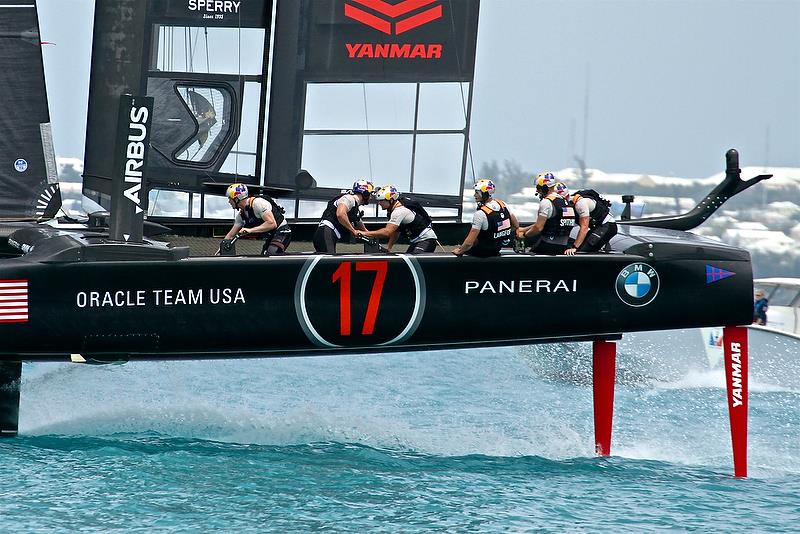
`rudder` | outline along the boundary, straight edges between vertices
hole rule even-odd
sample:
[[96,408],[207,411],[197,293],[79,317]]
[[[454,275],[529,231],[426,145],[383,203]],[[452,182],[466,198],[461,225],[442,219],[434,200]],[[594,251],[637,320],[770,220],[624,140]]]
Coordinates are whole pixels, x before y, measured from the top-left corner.
[[7,361],[5,362],[0,362],[0,438],[7,437],[16,437],[18,430],[18,424],[20,393],[21,374],[22,366],[21,362]]

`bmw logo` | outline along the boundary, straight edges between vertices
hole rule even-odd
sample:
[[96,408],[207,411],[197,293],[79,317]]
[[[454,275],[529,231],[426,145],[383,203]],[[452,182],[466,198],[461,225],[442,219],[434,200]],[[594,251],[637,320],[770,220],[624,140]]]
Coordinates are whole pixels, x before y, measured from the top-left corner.
[[21,173],[26,171],[28,167],[28,163],[25,159],[19,158],[21,159],[17,159],[14,163],[14,167],[16,171]]
[[638,262],[629,265],[620,271],[616,279],[616,292],[619,298],[625,303],[630,306],[637,307],[645,306],[654,300],[658,293],[660,285],[660,280],[658,274],[654,268],[645,263]]

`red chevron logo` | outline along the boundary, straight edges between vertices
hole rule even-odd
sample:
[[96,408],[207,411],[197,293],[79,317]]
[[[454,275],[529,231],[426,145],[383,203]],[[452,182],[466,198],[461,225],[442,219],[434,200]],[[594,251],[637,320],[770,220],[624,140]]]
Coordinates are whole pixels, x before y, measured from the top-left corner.
[[[404,0],[395,4],[391,4],[384,0],[348,0],[353,3],[344,3],[344,15],[348,17],[389,35],[398,35],[443,17],[442,4],[430,6],[441,0]],[[370,12],[354,4],[362,6],[371,10]],[[413,14],[409,13],[422,9]],[[392,26],[394,22],[394,32]]]

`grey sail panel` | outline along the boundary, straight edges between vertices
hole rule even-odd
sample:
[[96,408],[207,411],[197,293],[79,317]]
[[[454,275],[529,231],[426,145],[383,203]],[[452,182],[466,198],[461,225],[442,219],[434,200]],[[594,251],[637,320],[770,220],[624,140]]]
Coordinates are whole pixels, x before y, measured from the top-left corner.
[[51,136],[36,6],[31,0],[0,0],[0,92],[3,96],[3,111],[0,115],[0,211],[1,219],[52,218],[61,206],[61,202]]

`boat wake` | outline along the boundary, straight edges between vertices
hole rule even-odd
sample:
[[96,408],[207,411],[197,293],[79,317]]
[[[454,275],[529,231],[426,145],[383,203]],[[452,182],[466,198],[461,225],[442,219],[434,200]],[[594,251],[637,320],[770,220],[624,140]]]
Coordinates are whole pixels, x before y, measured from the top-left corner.
[[[638,386],[673,385],[678,388],[691,387],[724,387],[723,353],[720,341],[722,329],[686,329],[680,330],[626,334],[617,345],[617,384]],[[753,391],[797,391],[800,386],[800,340],[761,329],[749,329],[749,368],[750,386]],[[585,385],[592,384],[592,347],[590,342],[522,346],[518,349],[536,375],[544,380]]]
[[[186,440],[201,446],[273,448],[291,450],[297,447],[365,447],[393,455],[418,455],[443,458],[460,458],[476,455],[495,458],[536,457],[560,463],[594,459],[591,389],[585,385],[541,380],[531,369],[530,360],[511,347],[491,351],[469,350],[337,357],[199,362],[134,362],[117,367],[43,363],[27,364],[23,373],[22,438],[36,440],[44,448],[51,438],[58,441],[101,439],[110,446],[128,447],[128,442]],[[723,377],[719,370],[692,371],[675,380],[622,385],[616,389],[613,455],[638,461],[648,459],[727,472],[731,462]],[[755,381],[752,386],[752,410],[771,415],[757,418],[752,439],[752,467],[791,464],[796,439],[795,410],[799,392]]]
[[[533,377],[494,375],[500,383],[478,370],[464,371],[475,351],[432,353],[446,357],[437,361],[419,353],[357,358],[334,357],[281,360],[248,360],[217,362],[139,362],[118,366],[84,366],[72,364],[29,364],[24,371],[20,433],[30,436],[58,435],[71,436],[156,435],[245,444],[288,446],[327,442],[364,444],[374,447],[447,456],[478,454],[497,456],[590,457],[593,450],[583,421],[565,419],[559,408],[532,410],[538,388]],[[513,389],[524,393],[507,400],[504,395]],[[468,353],[459,365],[454,359],[459,352]],[[497,356],[495,364],[508,356]]]

